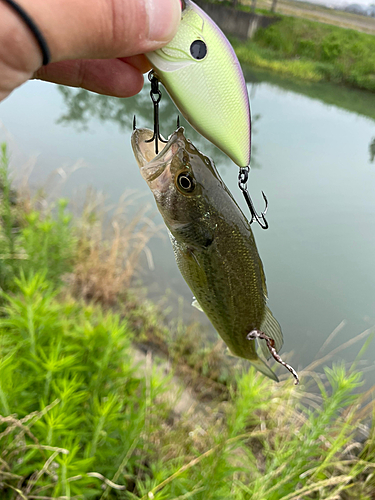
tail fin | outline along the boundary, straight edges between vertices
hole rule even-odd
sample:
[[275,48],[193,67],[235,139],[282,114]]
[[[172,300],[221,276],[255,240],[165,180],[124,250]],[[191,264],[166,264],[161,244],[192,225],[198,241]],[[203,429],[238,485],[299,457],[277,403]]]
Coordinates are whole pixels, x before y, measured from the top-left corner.
[[[279,324],[268,307],[266,307],[265,311],[265,315],[262,323],[259,329],[263,332],[268,336],[274,340],[275,344],[275,348],[278,353],[283,344],[283,335]],[[257,340],[260,348],[261,353],[266,359],[270,359],[270,353],[265,340]]]
[[279,380],[277,376],[276,375],[267,364],[267,363],[262,360],[263,359],[257,358],[259,359],[253,359],[249,360],[252,365],[259,371],[266,376],[273,380],[277,382],[279,382]]

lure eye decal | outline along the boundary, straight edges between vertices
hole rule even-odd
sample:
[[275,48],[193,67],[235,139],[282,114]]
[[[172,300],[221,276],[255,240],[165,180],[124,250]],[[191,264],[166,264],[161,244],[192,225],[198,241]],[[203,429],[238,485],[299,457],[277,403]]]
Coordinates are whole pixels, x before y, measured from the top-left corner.
[[188,172],[185,172],[178,175],[177,182],[178,186],[182,192],[186,192],[188,193],[192,192],[195,188],[195,182],[193,178]]
[[197,60],[200,60],[204,59],[207,53],[207,47],[204,41],[200,40],[197,40],[193,41],[190,47],[190,53],[193,58]]

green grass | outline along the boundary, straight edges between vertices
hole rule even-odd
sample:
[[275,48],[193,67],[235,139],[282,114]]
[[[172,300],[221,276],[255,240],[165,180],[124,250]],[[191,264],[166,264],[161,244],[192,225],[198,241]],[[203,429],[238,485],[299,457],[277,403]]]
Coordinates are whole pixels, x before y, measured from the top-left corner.
[[[99,307],[87,305],[69,299],[59,300],[53,287],[41,274],[16,280],[17,294],[4,296],[3,317],[0,321],[0,415],[0,446],[2,461],[0,467],[0,490],[4,499],[15,499],[19,490],[22,498],[149,498],[166,499],[170,498],[280,500],[303,498],[313,499],[318,491],[322,498],[335,498],[340,491],[346,491],[347,498],[370,498],[371,485],[359,481],[361,475],[374,470],[372,462],[343,451],[351,444],[357,427],[356,412],[361,396],[352,392],[361,385],[361,374],[344,370],[342,364],[326,370],[326,378],[319,382],[320,396],[295,388],[290,381],[278,386],[250,369],[236,374],[226,403],[212,402],[204,421],[201,416],[195,424],[187,419],[173,417],[173,407],[164,396],[172,384],[170,378],[155,370],[137,371],[132,362],[132,332],[126,320],[111,312],[103,313]],[[373,457],[373,447],[366,452],[368,457]]]
[[278,15],[280,20],[266,28],[260,28],[256,33],[253,39],[246,42],[231,39],[232,43],[241,63],[247,64],[274,71],[280,74],[298,79],[312,81],[329,81],[375,92],[375,37],[364,33],[298,18]]
[[63,274],[72,270],[73,256],[75,251],[76,239],[71,228],[71,215],[66,212],[67,200],[60,199],[56,206],[51,206],[46,210],[42,211],[31,207],[22,206],[22,202],[17,203],[17,194],[11,187],[9,178],[8,165],[9,160],[6,145],[2,143],[0,151],[0,219],[1,224],[0,241],[0,288],[12,290],[15,276],[22,270],[27,273],[39,271],[45,271],[48,280],[58,281]]
[[[131,332],[125,320],[113,314],[103,314],[99,307],[93,308],[67,299],[61,302],[55,299],[56,292],[44,275],[36,274],[28,278],[22,277],[15,282],[19,292],[14,296],[4,295],[3,318],[0,322],[1,364],[0,412],[3,417],[2,431],[12,429],[10,433],[1,435],[2,460],[8,464],[2,472],[25,478],[21,490],[27,495],[34,495],[41,487],[47,496],[54,498],[61,496],[74,497],[79,494],[87,498],[99,498],[101,481],[87,475],[91,470],[113,479],[122,463],[131,474],[134,469],[141,471],[145,441],[144,436],[147,414],[146,407],[153,406],[153,419],[167,418],[163,403],[155,404],[155,400],[169,382],[150,372],[147,381],[135,373],[130,350]],[[9,477],[1,498],[15,498],[16,477]],[[23,425],[14,426],[14,413]],[[35,482],[35,473],[39,476]]]
[[8,164],[9,160],[5,143],[0,144],[0,220],[1,224],[0,243],[0,288],[9,288],[11,285],[11,278],[13,274],[13,262],[17,255],[16,246],[16,237],[15,232],[17,225],[17,218],[15,204],[15,194],[12,190],[8,170]]
[[[295,387],[290,377],[277,385],[241,363],[234,365],[225,361],[220,349],[200,343],[196,330],[177,321],[171,329],[160,323],[160,313],[150,303],[140,304],[124,289],[117,287],[111,296],[111,308],[105,294],[89,298],[85,286],[77,287],[74,272],[82,278],[82,262],[88,257],[92,272],[102,277],[103,261],[98,255],[114,255],[113,244],[122,238],[116,232],[111,243],[94,235],[92,246],[89,237],[100,218],[86,215],[82,221],[70,218],[64,201],[54,210],[42,214],[19,200],[12,205],[13,192],[8,177],[7,156],[3,147],[0,234],[1,247],[7,267],[7,279],[2,282],[0,317],[0,498],[6,500],[56,499],[221,500],[310,500],[319,499],[370,500],[375,487],[373,471],[375,467],[374,426],[369,431],[369,438],[359,443],[357,429],[368,419],[373,407],[371,402],[364,406],[371,393],[360,394],[362,375],[353,367],[348,369],[342,364],[326,367],[324,374],[301,373],[302,386]],[[166,370],[166,362],[147,354],[139,366],[135,362],[134,340],[169,356],[173,369]],[[195,405],[182,411],[176,411],[176,392],[184,393],[184,383],[189,386]],[[82,241],[82,224],[88,224],[85,236]],[[115,267],[113,259],[108,259],[109,270]],[[126,228],[126,234],[134,240],[134,233]],[[172,378],[173,372],[180,375],[180,381]],[[101,264],[99,273],[91,266]],[[29,236],[30,228],[39,236]]]

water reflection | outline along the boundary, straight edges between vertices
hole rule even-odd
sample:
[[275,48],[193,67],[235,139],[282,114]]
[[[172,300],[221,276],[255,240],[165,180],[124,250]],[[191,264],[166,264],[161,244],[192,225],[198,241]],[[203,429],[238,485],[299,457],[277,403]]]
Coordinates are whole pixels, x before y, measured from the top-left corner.
[[370,158],[370,162],[373,163],[375,158],[375,136],[369,146]]
[[[104,123],[109,122],[116,123],[122,131],[130,131],[132,127],[133,116],[137,116],[137,127],[153,128],[153,108],[147,85],[142,92],[131,98],[123,99],[95,94],[85,90],[59,86],[59,91],[63,98],[63,102],[66,109],[57,121],[57,124],[72,125],[81,131],[88,130],[91,119],[98,119]],[[187,129],[187,136],[197,148],[213,159],[220,167],[228,165],[229,161],[225,154],[204,138],[189,125],[181,116],[180,123]],[[164,89],[160,106],[160,127],[162,135],[169,136],[176,128],[178,110]],[[253,144],[251,166],[257,168],[259,164],[256,159],[256,148]],[[260,115],[258,114],[252,117],[252,134],[256,134],[255,123],[260,120]]]
[[255,92],[257,86],[265,82],[276,85],[280,88],[289,91],[315,99],[325,103],[375,120],[375,97],[374,93],[329,83],[315,82],[307,82],[289,79],[273,73],[262,70],[255,70],[247,66],[243,67],[245,78],[251,90],[250,92]]

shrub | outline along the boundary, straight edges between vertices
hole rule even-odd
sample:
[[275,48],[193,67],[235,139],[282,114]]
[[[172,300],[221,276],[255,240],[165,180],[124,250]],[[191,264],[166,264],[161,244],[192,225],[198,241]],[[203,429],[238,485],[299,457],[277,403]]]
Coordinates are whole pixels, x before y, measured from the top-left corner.
[[57,205],[57,213],[52,206],[42,212],[31,207],[27,209],[22,206],[22,200],[18,200],[15,192],[11,186],[9,171],[9,160],[6,145],[1,145],[0,164],[0,289],[7,290],[14,290],[14,279],[20,276],[21,270],[27,273],[31,271],[44,273],[47,279],[57,284],[61,282],[62,275],[70,271],[72,267],[76,241],[74,237],[71,225],[71,215],[66,212],[67,200],[60,200]]
[[334,35],[331,35],[324,37],[321,43],[321,61],[333,61],[337,59],[341,55],[342,51],[342,47],[338,38]]
[[59,283],[63,274],[71,271],[73,266],[73,259],[75,250],[76,238],[74,237],[71,225],[72,216],[66,212],[68,200],[60,199],[57,204],[57,213],[53,214],[50,210],[45,214],[36,210],[32,210],[25,215],[20,234],[19,242],[25,253],[25,259],[22,264],[22,269],[27,273],[31,271],[36,272],[44,272],[48,280]]
[[17,485],[26,496],[38,493],[41,487],[47,497],[84,495],[84,499],[101,495],[101,475],[128,485],[127,477],[143,473],[145,454],[145,439],[152,454],[149,435],[144,433],[150,423],[149,410],[152,406],[152,419],[166,418],[164,403],[156,404],[156,399],[168,384],[168,380],[150,372],[147,380],[136,375],[129,348],[132,335],[126,321],[111,313],[103,314],[98,307],[83,306],[72,301],[58,302],[51,286],[44,276],[36,274],[27,278],[23,276],[15,281],[20,292],[15,296],[5,295],[4,317],[0,322],[0,404],[1,422],[0,444],[2,463],[0,467],[0,484],[1,498],[16,498]]

